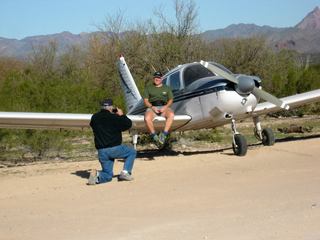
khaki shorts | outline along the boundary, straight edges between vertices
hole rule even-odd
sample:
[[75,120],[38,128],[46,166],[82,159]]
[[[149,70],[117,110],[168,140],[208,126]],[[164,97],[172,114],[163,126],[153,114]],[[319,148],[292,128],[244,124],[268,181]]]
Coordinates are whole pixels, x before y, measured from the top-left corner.
[[[146,112],[151,112],[149,111],[153,112],[152,108],[148,108],[147,107]],[[155,107],[159,110],[164,106],[153,106]],[[161,113],[158,114],[154,113],[158,116],[161,116]],[[172,111],[171,107],[170,109],[169,107],[168,109]]]

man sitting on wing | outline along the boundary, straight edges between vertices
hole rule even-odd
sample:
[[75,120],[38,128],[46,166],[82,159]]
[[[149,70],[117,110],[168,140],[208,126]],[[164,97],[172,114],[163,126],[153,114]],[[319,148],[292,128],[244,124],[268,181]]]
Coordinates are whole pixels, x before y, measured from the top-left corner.
[[[144,93],[144,103],[147,108],[145,115],[145,121],[149,131],[150,131],[151,137],[156,143],[159,147],[159,144],[164,145],[169,133],[169,131],[173,122],[174,117],[174,113],[170,107],[173,102],[173,94],[169,86],[162,84],[162,72],[155,72],[153,76],[153,83],[146,86]],[[153,120],[156,115],[165,117],[166,121],[164,130],[158,136],[155,131],[153,123]]]

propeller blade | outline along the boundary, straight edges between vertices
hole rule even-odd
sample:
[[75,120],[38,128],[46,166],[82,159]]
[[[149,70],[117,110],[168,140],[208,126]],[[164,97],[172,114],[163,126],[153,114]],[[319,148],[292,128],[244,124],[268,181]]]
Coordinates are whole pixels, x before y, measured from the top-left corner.
[[237,78],[230,74],[226,72],[220,68],[214,65],[209,63],[210,62],[206,62],[202,60],[200,62],[201,66],[202,65],[211,71],[226,79],[227,79],[232,82],[236,84],[238,84],[239,83]]
[[[257,97],[269,102],[279,107],[287,110],[289,109],[289,105],[286,104],[282,101],[276,97],[261,89],[256,87],[254,87],[252,91],[252,95],[253,94]],[[239,81],[237,78],[218,67],[202,60],[201,59],[200,64],[201,64],[208,69],[213,72],[221,76],[238,85],[239,85]]]
[[259,88],[255,87],[252,92],[252,94],[253,94],[257,97],[264,99],[264,100],[269,102],[281,108],[288,110],[290,106],[286,104],[281,100],[267,92]]

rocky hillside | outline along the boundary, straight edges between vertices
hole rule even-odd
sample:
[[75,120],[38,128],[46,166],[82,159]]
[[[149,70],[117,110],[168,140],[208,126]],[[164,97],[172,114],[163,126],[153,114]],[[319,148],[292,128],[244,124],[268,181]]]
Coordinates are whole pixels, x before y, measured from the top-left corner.
[[13,39],[0,38],[0,56],[20,58],[27,58],[30,53],[32,53],[34,48],[41,46],[46,45],[51,42],[56,42],[58,49],[58,53],[62,53],[69,47],[73,45],[82,45],[86,43],[89,39],[92,34],[87,33],[77,34],[73,34],[69,32],[56,33],[58,34],[35,36],[27,37],[23,39],[19,40]]
[[[264,36],[275,50],[286,49],[290,49],[295,50],[302,54],[315,55],[320,55],[320,8],[316,7],[314,10],[307,14],[305,18],[300,21],[296,26],[285,28],[278,28],[267,26],[258,26],[254,24],[233,24],[223,29],[205,31],[201,35],[201,37],[208,41],[212,41],[223,38],[244,38],[256,36]],[[41,45],[45,45],[52,41],[56,42],[58,46],[58,53],[63,53],[70,45],[84,45],[92,35],[97,33],[91,33],[73,34],[69,32],[60,33],[49,35],[27,37],[21,40],[0,38],[0,57],[4,56],[20,58],[26,58],[33,50],[33,48]]]
[[314,10],[307,14],[305,18],[294,27],[282,28],[276,28],[268,26],[259,26],[252,24],[234,24],[222,29],[206,31],[207,32],[202,33],[203,38],[209,41],[224,38],[243,38],[255,36],[262,36],[266,37],[271,46],[277,49],[283,49],[283,48],[295,50],[301,53],[308,54],[320,54],[320,10],[318,6]]

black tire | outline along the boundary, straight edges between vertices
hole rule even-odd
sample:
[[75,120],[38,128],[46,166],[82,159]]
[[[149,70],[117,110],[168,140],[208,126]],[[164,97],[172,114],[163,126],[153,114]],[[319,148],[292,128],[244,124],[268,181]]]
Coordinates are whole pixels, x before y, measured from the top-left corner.
[[264,128],[266,129],[263,129],[262,134],[262,144],[266,146],[270,146],[274,145],[275,141],[274,133],[273,133],[272,129],[268,128]]
[[234,142],[236,142],[232,144],[233,148],[233,151],[235,155],[240,156],[245,156],[247,152],[247,142],[245,138],[245,137],[240,134],[236,134],[235,136],[234,134]]

